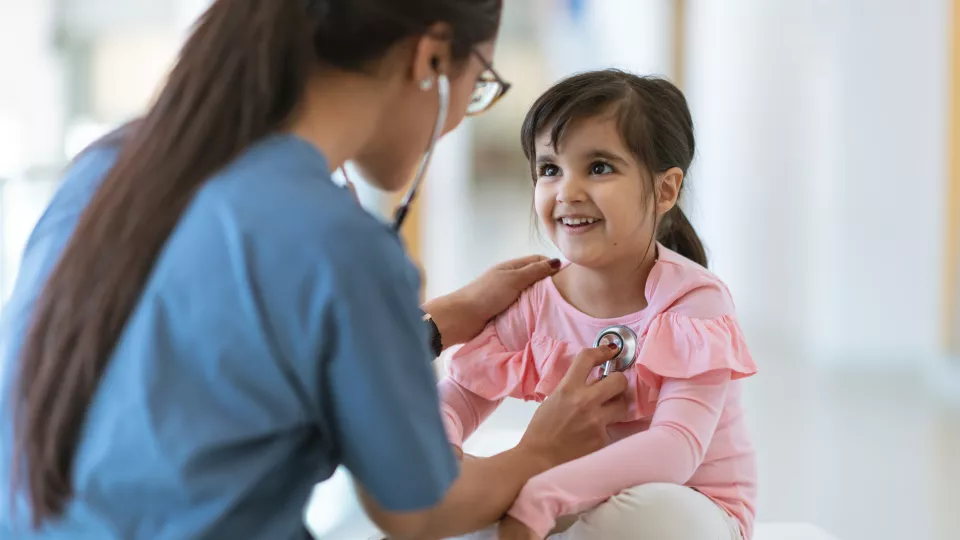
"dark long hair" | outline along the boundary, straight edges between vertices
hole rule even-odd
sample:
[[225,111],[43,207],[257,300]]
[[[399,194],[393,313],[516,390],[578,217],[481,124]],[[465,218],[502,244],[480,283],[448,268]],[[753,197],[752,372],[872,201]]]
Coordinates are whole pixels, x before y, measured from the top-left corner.
[[[557,146],[570,122],[614,111],[622,139],[641,165],[647,168],[650,185],[649,193],[655,193],[655,174],[677,167],[683,171],[685,178],[681,186],[681,196],[689,185],[686,176],[695,154],[695,141],[692,117],[684,95],[675,85],[662,78],[637,76],[620,70],[611,69],[583,73],[564,79],[545,92],[534,104],[524,120],[521,132],[521,140],[524,152],[531,165],[531,175],[537,181],[535,139],[549,128],[552,146]],[[656,225],[656,240],[666,247],[705,267],[708,263],[705,247],[678,203]]]
[[424,34],[433,23],[444,22],[452,27],[451,46],[455,61],[465,59],[472,47],[495,37],[499,27],[501,0],[216,0],[198,21],[157,100],[146,115],[110,140],[121,148],[116,162],[85,210],[37,302],[22,353],[14,417],[16,432],[14,471],[23,471],[16,483],[28,486],[34,528],[62,514],[73,495],[72,470],[85,415],[113,350],[137,302],[158,255],[188,203],[206,180],[258,140],[284,127],[300,101],[310,76],[323,66],[356,71],[365,70],[403,38]]

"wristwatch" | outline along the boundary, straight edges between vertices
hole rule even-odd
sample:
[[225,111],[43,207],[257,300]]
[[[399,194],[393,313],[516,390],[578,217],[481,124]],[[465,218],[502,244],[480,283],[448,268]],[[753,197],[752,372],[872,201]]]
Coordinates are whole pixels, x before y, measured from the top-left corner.
[[435,357],[439,357],[443,350],[441,338],[438,327],[430,314],[424,313],[422,320],[428,325],[429,344]]

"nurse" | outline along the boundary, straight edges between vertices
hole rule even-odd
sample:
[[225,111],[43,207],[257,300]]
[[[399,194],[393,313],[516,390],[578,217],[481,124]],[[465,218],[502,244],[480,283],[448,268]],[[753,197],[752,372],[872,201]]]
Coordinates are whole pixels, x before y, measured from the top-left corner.
[[0,539],[286,539],[306,536],[301,517],[312,488],[342,464],[352,473],[372,520],[394,538],[443,537],[479,529],[499,518],[531,476],[602,447],[606,425],[624,414],[622,375],[588,381],[590,371],[614,355],[594,349],[581,353],[558,391],[541,407],[519,446],[496,457],[456,465],[440,421],[427,332],[446,347],[467,340],[516,299],[522,288],[552,272],[550,262],[532,258],[495,269],[473,284],[424,307],[433,320],[425,323],[418,302],[418,278],[393,231],[363,212],[329,174],[351,159],[383,190],[399,190],[421,158],[438,113],[438,80],[450,80],[450,112],[445,131],[490,106],[506,87],[491,65],[502,0],[216,0],[196,25],[157,100],[142,119],[78,156],[29,239],[19,276],[0,328],[3,374],[0,385]]

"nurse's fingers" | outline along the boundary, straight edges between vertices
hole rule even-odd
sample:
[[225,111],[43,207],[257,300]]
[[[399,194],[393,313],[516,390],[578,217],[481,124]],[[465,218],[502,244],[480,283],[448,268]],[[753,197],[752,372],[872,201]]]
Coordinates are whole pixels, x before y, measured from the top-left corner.
[[506,270],[514,270],[519,269],[531,264],[548,260],[547,257],[540,255],[531,255],[528,256],[511,260],[501,263],[500,267]]
[[626,417],[628,413],[628,402],[625,395],[621,394],[604,404],[601,408],[601,415],[602,421],[608,425],[612,423],[617,423],[623,421]]
[[614,372],[609,375],[605,378],[590,385],[588,389],[594,402],[605,403],[618,397],[623,395],[628,387],[628,382],[626,378],[622,373]]
[[[606,347],[584,349],[576,355],[566,373],[561,381],[560,386],[577,388],[585,386],[587,382],[587,378],[594,369],[615,357],[617,353],[617,349],[615,345]],[[594,386],[601,383],[597,382],[590,386]]]
[[561,261],[554,259],[550,260],[544,259],[511,271],[516,281],[516,285],[518,289],[523,290],[544,279],[556,274],[561,267]]

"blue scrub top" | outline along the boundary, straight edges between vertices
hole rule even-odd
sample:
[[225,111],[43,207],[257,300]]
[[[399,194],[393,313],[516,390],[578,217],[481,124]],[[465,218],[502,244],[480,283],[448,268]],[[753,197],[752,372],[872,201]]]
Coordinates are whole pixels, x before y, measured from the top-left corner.
[[[329,478],[342,463],[382,506],[393,511],[423,510],[439,502],[459,472],[442,427],[426,332],[418,306],[419,276],[394,232],[357,206],[349,193],[332,182],[325,158],[309,143],[290,135],[275,135],[254,146],[202,186],[162,251],[141,298],[120,338],[86,418],[72,480],[76,495],[62,520],[32,533],[24,496],[10,500],[12,421],[0,420],[0,539],[284,539],[305,537],[303,510],[315,484]],[[8,420],[16,365],[33,304],[90,198],[117,156],[112,148],[91,149],[76,161],[29,239],[16,286],[0,326],[0,404]]]

